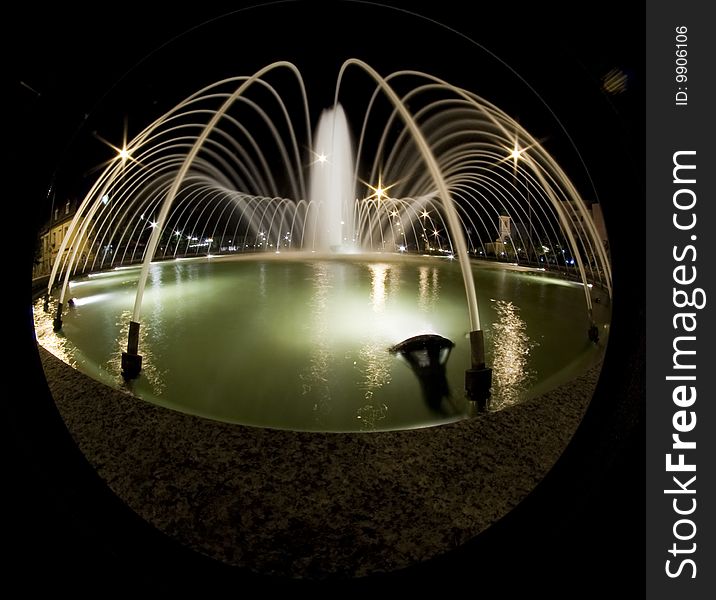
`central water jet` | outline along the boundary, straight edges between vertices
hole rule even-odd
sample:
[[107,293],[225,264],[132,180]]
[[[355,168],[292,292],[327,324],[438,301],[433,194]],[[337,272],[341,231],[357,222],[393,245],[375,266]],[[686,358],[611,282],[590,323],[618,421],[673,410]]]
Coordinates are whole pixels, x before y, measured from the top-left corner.
[[324,110],[320,117],[314,137],[313,158],[310,169],[309,190],[309,208],[304,245],[318,252],[347,251],[353,247],[355,238],[354,221],[355,187],[353,150],[346,115],[341,105],[337,104],[333,108]]

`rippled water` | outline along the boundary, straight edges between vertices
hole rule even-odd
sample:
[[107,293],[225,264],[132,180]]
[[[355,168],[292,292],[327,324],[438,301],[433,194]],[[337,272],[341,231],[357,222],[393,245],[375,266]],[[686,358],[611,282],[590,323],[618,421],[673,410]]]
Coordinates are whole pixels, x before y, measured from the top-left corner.
[[[143,307],[140,349],[145,361],[138,380],[125,383],[120,376],[120,357],[124,349],[139,269],[130,268],[98,274],[73,282],[70,291],[76,306],[65,311],[63,332],[52,332],[52,311],[44,313],[41,300],[35,306],[36,337],[43,346],[74,367],[112,386],[125,387],[150,402],[220,420],[260,426],[305,430],[348,431],[392,429],[426,426],[463,418],[472,410],[463,393],[464,371],[469,366],[468,319],[461,275],[457,264],[443,259],[409,257],[402,260],[291,260],[257,257],[246,260],[181,260],[153,265]],[[475,266],[474,270],[489,364],[493,367],[493,388],[488,410],[501,410],[574,377],[599,360],[607,336],[609,314],[603,303],[595,305],[602,334],[599,347],[588,342],[583,287],[538,273]],[[438,394],[426,392],[405,360],[388,352],[389,347],[413,335],[435,332],[456,342],[446,370],[447,390]]]

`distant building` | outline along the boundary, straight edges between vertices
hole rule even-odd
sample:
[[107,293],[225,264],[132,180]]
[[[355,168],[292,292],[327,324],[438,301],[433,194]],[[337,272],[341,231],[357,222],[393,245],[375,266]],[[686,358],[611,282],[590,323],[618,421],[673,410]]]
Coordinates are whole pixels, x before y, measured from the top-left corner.
[[608,239],[604,217],[599,203],[593,203],[591,207],[592,217],[597,233],[604,247],[608,249]]
[[[554,253],[556,248],[564,254],[562,247],[568,240],[560,238],[553,239],[547,231],[538,232],[534,227],[533,221],[525,222],[514,221],[510,216],[500,215],[497,225],[497,238],[493,241],[485,244],[485,255],[506,258],[520,257],[529,260],[538,260],[543,255],[550,252]],[[603,247],[608,248],[606,229],[600,205],[596,203],[585,207],[587,211],[583,212],[575,200],[561,202],[561,209],[566,222],[577,240],[583,240],[587,237],[592,225]],[[557,231],[564,225],[560,221]]]
[[515,256],[514,247],[510,244],[509,240],[506,242],[501,242],[499,239],[494,242],[489,242],[485,244],[486,256],[495,256],[499,258],[512,258]]
[[[598,237],[604,248],[608,248],[608,240],[605,223],[600,204],[596,202],[587,207],[587,214],[590,218]],[[567,219],[571,222],[572,230],[579,238],[583,238],[586,234],[588,230],[583,214],[579,211],[575,201],[564,202],[566,208]]]
[[[67,200],[65,204],[55,208],[49,220],[43,227],[39,234],[39,244],[38,253],[33,270],[33,277],[38,277],[49,275],[58,256],[61,244],[68,232],[70,224],[76,212],[78,204],[76,201]],[[66,254],[72,249],[73,245],[68,243],[65,252]],[[86,256],[87,246],[80,256]]]
[[539,237],[533,227],[528,224],[515,222],[512,226],[514,230],[513,237],[513,242],[519,255],[535,259],[538,253],[538,245],[540,249]]
[[511,217],[503,215],[499,217],[499,242],[504,243],[507,239],[511,238]]

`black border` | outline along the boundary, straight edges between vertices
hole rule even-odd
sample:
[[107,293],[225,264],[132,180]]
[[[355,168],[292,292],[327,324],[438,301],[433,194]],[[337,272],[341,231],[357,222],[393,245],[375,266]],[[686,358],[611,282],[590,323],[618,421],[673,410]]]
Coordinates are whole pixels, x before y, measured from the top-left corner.
[[[597,393],[577,436],[553,470],[519,507],[477,538],[456,551],[425,564],[389,575],[348,582],[323,583],[323,589],[404,589],[457,588],[464,583],[473,591],[496,589],[503,593],[556,593],[625,592],[643,588],[644,393],[644,280],[617,258],[615,265],[615,306],[612,337]],[[7,448],[10,511],[5,512],[5,524],[13,526],[3,545],[10,550],[7,571],[28,589],[136,591],[139,582],[145,591],[213,593],[249,583],[298,589],[316,584],[270,581],[225,567],[188,551],[144,523],[109,491],[73,444],[47,390],[32,339],[26,268],[21,275],[20,336],[12,351],[34,375],[4,406],[7,416],[3,439]],[[631,162],[616,162],[611,167],[620,186],[633,203],[606,215],[615,258],[626,247],[636,262],[644,259],[641,226],[625,227],[623,222],[640,223],[644,208],[640,158],[644,134],[639,110],[643,103],[643,57],[637,56],[633,82],[634,108],[614,119],[626,121],[628,132],[622,142]],[[36,107],[18,90],[20,113],[30,124],[18,133],[17,170],[24,175],[25,221],[34,229],[37,219],[31,198],[41,196],[47,184],[47,167],[72,135],[72,126],[54,129],[50,147],[43,147],[52,115],[40,123],[30,123]],[[15,19],[29,44],[37,43],[33,57],[50,56],[62,39],[68,43],[53,61],[59,73],[74,71],[70,62],[87,50],[71,37],[84,30],[85,23],[51,22],[58,14],[31,15],[24,13]],[[634,36],[633,45],[643,50],[643,15],[613,11],[618,4],[601,6],[598,22],[584,31],[586,49],[603,24],[613,20],[618,26],[611,36]],[[471,35],[473,10],[449,3],[421,7],[417,11]],[[162,33],[182,31],[194,15],[172,15]],[[578,31],[569,35],[572,41],[579,37],[582,15],[559,16]],[[125,62],[119,61],[102,76],[109,81],[121,74]],[[133,23],[124,14],[106,28],[116,31]],[[45,177],[38,177],[38,155],[43,155]],[[152,25],[161,31],[159,18],[152,12]],[[33,34],[36,26],[47,39],[37,39]],[[540,10],[556,14],[557,8],[542,6]],[[31,246],[29,236],[23,237],[24,248]]]

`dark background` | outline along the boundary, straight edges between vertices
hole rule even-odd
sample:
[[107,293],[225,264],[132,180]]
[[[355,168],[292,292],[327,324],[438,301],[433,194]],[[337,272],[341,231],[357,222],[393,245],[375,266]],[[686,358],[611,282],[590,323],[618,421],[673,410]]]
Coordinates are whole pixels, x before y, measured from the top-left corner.
[[[74,446],[49,396],[32,338],[29,282],[36,232],[49,215],[51,203],[82,193],[86,173],[112,154],[91,132],[120,144],[125,120],[131,137],[156,116],[199,87],[223,77],[249,73],[275,59],[293,60],[304,74],[314,113],[331,103],[337,70],[349,51],[385,74],[399,68],[418,67],[478,93],[494,102],[544,142],[587,199],[600,199],[607,221],[614,267],[614,309],[611,339],[597,394],[572,444],[549,475],[518,508],[467,545],[438,559],[392,575],[331,584],[338,590],[385,587],[453,589],[464,583],[473,594],[487,589],[508,595],[519,592],[574,596],[643,590],[644,579],[644,285],[642,265],[644,261],[644,6],[606,2],[566,13],[550,3],[463,7],[448,1],[425,4],[394,2],[451,27],[483,45],[520,74],[524,81],[467,39],[408,14],[347,2],[299,2],[265,7],[230,17],[172,39],[226,11],[205,1],[187,10],[129,2],[98,7],[26,7],[7,18],[16,35],[8,51],[12,63],[11,88],[17,107],[8,122],[11,129],[10,177],[17,185],[9,204],[21,237],[17,254],[20,334],[12,351],[34,375],[19,378],[23,387],[4,401],[5,487],[10,506],[3,515],[6,572],[29,589],[76,591],[100,590],[186,592],[246,591],[246,583],[304,588],[301,583],[268,581],[205,559],[179,546],[140,520],[110,492]],[[626,92],[610,97],[601,90],[601,77],[615,66],[629,75]]]

